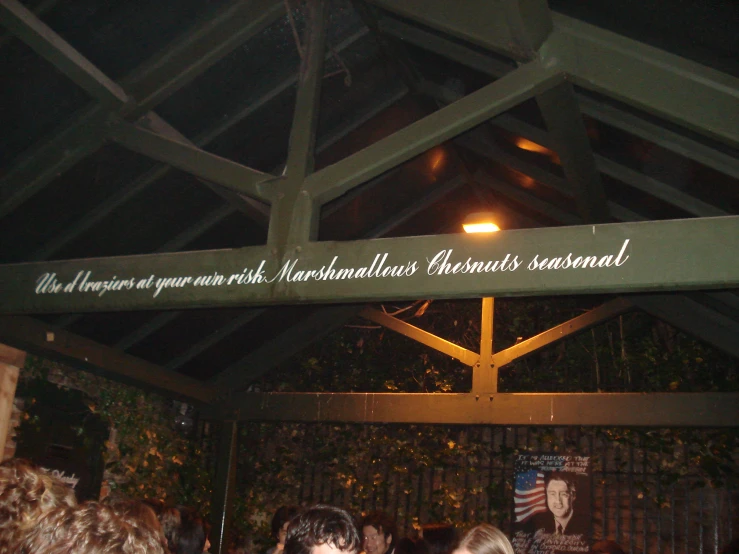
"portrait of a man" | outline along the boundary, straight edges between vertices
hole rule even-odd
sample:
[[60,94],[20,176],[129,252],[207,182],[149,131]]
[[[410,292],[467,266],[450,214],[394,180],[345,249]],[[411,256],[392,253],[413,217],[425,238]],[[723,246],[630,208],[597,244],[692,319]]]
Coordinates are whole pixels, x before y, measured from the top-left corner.
[[580,514],[576,508],[577,504],[577,485],[576,478],[570,473],[555,471],[547,474],[545,478],[545,492],[547,511],[539,514],[532,518],[532,526],[534,531],[542,530],[547,533],[557,535],[575,535],[588,533],[588,525],[587,514]]

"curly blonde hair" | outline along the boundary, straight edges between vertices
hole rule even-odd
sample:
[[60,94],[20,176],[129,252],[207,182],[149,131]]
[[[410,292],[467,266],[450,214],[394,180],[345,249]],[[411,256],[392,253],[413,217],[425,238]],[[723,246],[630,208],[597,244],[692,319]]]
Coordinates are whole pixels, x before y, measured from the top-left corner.
[[0,463],[0,554],[14,554],[18,552],[18,543],[26,532],[34,526],[39,517],[53,509],[61,506],[72,507],[77,504],[73,490],[62,481],[46,472],[30,461],[17,458]]
[[53,509],[39,519],[33,529],[28,531],[20,545],[19,554],[132,554],[169,554],[160,529],[152,528],[138,518],[138,508],[118,512],[113,508],[97,502],[88,501],[75,508],[69,507],[61,507]]

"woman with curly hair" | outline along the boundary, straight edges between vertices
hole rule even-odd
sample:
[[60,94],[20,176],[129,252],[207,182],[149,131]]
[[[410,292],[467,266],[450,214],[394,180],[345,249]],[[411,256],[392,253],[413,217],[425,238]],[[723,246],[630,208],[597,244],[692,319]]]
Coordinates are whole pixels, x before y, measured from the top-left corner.
[[[88,501],[75,508],[66,506],[55,508],[39,518],[33,528],[26,533],[17,552],[23,554],[168,554],[166,543],[153,512],[142,504],[119,505],[112,507],[96,502]],[[156,524],[156,528],[151,526],[152,520]]]
[[46,472],[30,461],[17,458],[0,463],[0,554],[17,554],[18,544],[26,532],[33,527],[38,519],[51,510],[60,507],[74,507],[77,503],[73,490],[62,481]]

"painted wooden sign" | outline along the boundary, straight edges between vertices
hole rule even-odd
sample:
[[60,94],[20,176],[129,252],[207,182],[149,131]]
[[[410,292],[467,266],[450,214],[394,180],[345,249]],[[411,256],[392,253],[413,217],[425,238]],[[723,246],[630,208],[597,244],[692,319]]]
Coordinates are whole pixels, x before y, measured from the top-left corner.
[[267,246],[230,250],[191,252],[0,266],[0,313],[70,312],[330,302],[353,302],[393,299],[629,292],[729,288],[739,286],[739,217],[729,217],[509,231],[484,235],[448,235],[341,242],[315,242],[290,248],[280,256]]

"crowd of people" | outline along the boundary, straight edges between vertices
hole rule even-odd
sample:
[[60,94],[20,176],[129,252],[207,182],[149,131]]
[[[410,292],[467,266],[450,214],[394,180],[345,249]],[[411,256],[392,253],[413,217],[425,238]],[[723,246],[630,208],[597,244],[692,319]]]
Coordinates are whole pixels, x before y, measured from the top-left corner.
[[194,509],[167,506],[162,502],[149,500],[139,501],[111,496],[100,502],[92,501],[78,502],[73,491],[67,484],[27,460],[15,458],[0,463],[0,554],[201,554],[209,549],[207,525]]
[[[150,500],[141,501],[112,497],[103,500],[78,503],[73,491],[62,481],[27,460],[12,459],[0,463],[0,554],[200,554],[209,550],[208,526],[196,511],[188,508],[168,506],[163,502]],[[399,537],[394,519],[384,512],[371,512],[358,521],[342,508],[326,505],[309,507],[283,506],[273,516],[271,528],[276,544],[264,554],[515,554],[512,544],[503,532],[490,524],[477,525],[460,537],[454,526],[444,523],[423,525],[418,537]],[[591,553],[624,554],[624,550],[612,541],[599,541],[590,548]],[[256,554],[252,549],[244,550],[242,543],[229,552]],[[736,541],[722,552],[728,554],[737,554]]]

